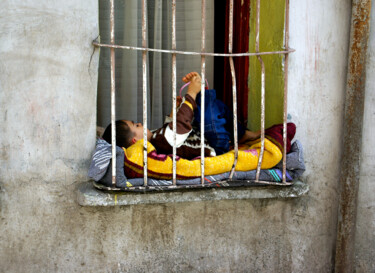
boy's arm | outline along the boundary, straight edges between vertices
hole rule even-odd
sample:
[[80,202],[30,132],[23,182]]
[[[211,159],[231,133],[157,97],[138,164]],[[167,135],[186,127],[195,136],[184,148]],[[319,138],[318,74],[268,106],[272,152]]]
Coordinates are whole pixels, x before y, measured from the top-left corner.
[[[192,123],[194,116],[194,111],[197,107],[195,100],[188,94],[186,94],[180,106],[177,111],[176,116],[176,147],[181,146],[185,141],[189,135],[192,130]],[[164,136],[170,145],[173,146],[173,122],[169,122],[168,127],[167,125],[164,134]]]
[[[166,118],[164,122],[164,123],[168,123],[173,120],[173,110],[172,108],[170,115],[168,116],[166,116]],[[183,99],[181,98],[183,97],[177,96],[176,99],[176,108],[178,109],[181,104]]]
[[[177,124],[176,133],[176,148],[180,147],[185,141],[188,137],[192,129],[192,123],[194,116],[194,111],[197,107],[195,100],[196,96],[200,91],[201,83],[201,79],[199,75],[195,72],[191,74],[190,84],[188,88],[187,93],[184,98],[180,106],[177,111],[176,116],[176,126]],[[171,147],[174,143],[173,124],[172,120],[167,126],[163,126],[164,130],[162,129],[157,131],[157,132],[153,137],[156,142],[162,143],[164,138]]]

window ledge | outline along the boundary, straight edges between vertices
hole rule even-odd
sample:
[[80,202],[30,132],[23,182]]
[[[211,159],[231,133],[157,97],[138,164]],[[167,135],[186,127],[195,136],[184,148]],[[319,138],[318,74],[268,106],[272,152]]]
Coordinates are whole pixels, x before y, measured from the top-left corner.
[[181,202],[209,201],[214,200],[234,200],[284,198],[295,198],[306,195],[309,191],[309,186],[301,181],[297,181],[291,186],[261,186],[243,187],[235,189],[231,188],[220,188],[202,189],[167,192],[137,193],[129,193],[125,192],[117,193],[111,193],[95,189],[92,182],[86,182],[79,185],[77,197],[78,203],[82,206],[121,206],[126,205],[149,204],[174,203]]

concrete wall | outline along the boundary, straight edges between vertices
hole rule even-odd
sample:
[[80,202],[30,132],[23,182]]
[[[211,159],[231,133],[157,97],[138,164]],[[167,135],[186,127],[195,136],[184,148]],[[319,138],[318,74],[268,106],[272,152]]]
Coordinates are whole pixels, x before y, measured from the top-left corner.
[[292,207],[295,211],[288,223],[293,222],[290,233],[292,244],[293,263],[295,272],[328,272],[332,269],[335,248],[338,194],[338,182],[340,167],[342,136],[346,82],[347,63],[351,8],[350,1],[291,1],[290,36],[290,46],[297,51],[290,55],[289,72],[289,84],[288,109],[293,121],[297,124],[297,132],[296,137],[304,143],[306,167],[305,180],[310,186],[310,194],[308,198],[302,198],[297,207]]
[[[308,170],[304,178],[311,188],[309,196],[294,200],[247,200],[148,205],[108,208],[94,208],[80,207],[75,200],[75,191],[78,184],[87,179],[86,174],[95,140],[96,90],[98,53],[94,53],[90,62],[93,49],[90,43],[98,34],[97,2],[67,0],[63,2],[14,0],[2,2],[2,15],[0,19],[0,121],[0,188],[0,272],[7,272],[199,272],[331,272],[335,247],[337,210],[337,192],[349,32],[350,14],[350,1],[291,1],[291,46],[298,50],[290,56],[290,78],[289,111],[298,128],[297,136],[304,145]],[[374,198],[370,195],[374,150],[374,144],[365,150],[360,192],[359,229],[364,231],[357,235],[357,267],[359,272],[373,271],[374,233]],[[370,138],[373,112],[373,92],[367,92],[364,144]],[[373,89],[374,60],[372,51],[369,61],[368,86]]]

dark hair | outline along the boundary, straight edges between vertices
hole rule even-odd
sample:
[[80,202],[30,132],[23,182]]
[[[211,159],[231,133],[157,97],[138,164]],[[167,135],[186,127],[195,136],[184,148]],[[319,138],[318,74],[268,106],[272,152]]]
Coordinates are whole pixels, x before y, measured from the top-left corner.
[[[116,146],[127,148],[132,145],[132,139],[134,135],[127,123],[123,120],[118,120],[115,122],[116,128]],[[102,137],[106,141],[111,144],[111,140],[112,136],[111,131],[111,124],[109,124],[105,130]]]

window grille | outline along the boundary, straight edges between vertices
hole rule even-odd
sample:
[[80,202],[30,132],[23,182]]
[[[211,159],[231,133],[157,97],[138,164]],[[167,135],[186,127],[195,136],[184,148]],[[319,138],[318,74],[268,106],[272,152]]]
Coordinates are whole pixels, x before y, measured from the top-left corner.
[[[289,0],[285,0],[285,21],[284,50],[263,52],[259,51],[260,27],[260,0],[256,0],[256,27],[255,31],[256,43],[256,53],[232,53],[233,37],[233,0],[230,0],[229,15],[229,28],[228,53],[216,53],[206,52],[205,46],[206,10],[206,0],[202,0],[201,19],[201,52],[182,51],[176,50],[176,0],[172,0],[172,50],[147,48],[146,32],[147,18],[147,0],[142,0],[142,47],[138,47],[115,44],[114,29],[114,0],[110,0],[110,44],[105,44],[95,41],[93,42],[93,46],[110,48],[111,76],[111,106],[112,160],[112,189],[116,189],[116,155],[115,102],[115,50],[117,49],[142,51],[143,91],[143,126],[144,149],[143,153],[144,161],[144,185],[140,188],[147,189],[147,118],[147,81],[146,64],[148,52],[158,52],[172,55],[172,109],[176,109],[176,54],[193,55],[201,55],[201,119],[202,121],[200,130],[201,134],[201,183],[200,187],[204,187],[205,176],[204,171],[205,164],[204,149],[204,138],[205,74],[205,56],[219,56],[229,58],[232,81],[233,107],[234,147],[235,154],[233,166],[230,172],[229,179],[221,182],[232,181],[238,158],[237,114],[237,97],[235,71],[233,58],[247,56],[255,57],[256,56],[261,66],[261,148],[258,161],[255,180],[250,182],[261,184],[283,185],[281,186],[291,185],[291,183],[286,181],[286,159],[287,133],[287,103],[288,81],[288,54],[295,51],[289,47]],[[264,151],[265,133],[265,65],[262,58],[263,55],[274,55],[277,54],[284,54],[284,86],[283,119],[283,161],[282,182],[280,183],[259,180]],[[165,186],[169,189],[176,189],[180,187],[176,183],[176,111],[173,111],[173,132],[174,136],[173,155],[173,165],[172,186]]]

